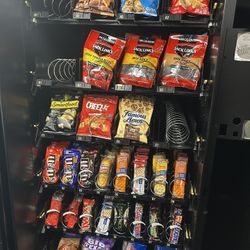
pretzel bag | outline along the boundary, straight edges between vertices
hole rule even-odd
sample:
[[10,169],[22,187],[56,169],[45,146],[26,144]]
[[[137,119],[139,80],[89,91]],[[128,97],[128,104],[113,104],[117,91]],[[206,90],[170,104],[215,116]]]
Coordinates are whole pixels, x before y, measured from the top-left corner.
[[132,85],[145,88],[152,88],[155,81],[156,73],[158,65],[159,59],[163,51],[165,45],[165,41],[158,37],[144,37],[137,35],[129,34],[126,40],[126,48],[124,58],[123,58],[119,81],[122,84]]
[[98,31],[92,30],[89,34],[84,46],[83,53],[83,67],[82,76],[83,82],[103,89],[108,90],[111,81],[113,77],[113,71],[120,57],[122,52],[125,45],[125,42],[122,40]]
[[187,13],[191,14],[208,16],[210,15],[209,10],[209,0],[172,0],[171,4],[170,11],[172,14],[183,14]]
[[176,87],[181,87],[193,90],[196,90],[198,81],[200,77],[200,73],[204,58],[207,46],[208,40],[208,36],[204,35],[188,35],[172,34],[169,38],[162,65],[161,69],[160,76],[161,85],[165,86]]
[[80,121],[77,133],[77,135],[84,136],[89,136],[106,139],[111,139],[111,130],[112,124],[116,111],[117,104],[118,100],[118,96],[92,95],[85,95],[83,99],[82,111],[81,112]]

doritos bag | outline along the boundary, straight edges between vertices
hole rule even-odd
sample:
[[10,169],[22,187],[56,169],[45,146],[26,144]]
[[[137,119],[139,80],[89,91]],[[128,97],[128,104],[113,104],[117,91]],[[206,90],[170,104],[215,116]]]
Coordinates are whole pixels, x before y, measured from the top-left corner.
[[171,4],[170,11],[172,14],[181,14],[188,13],[198,15],[203,15],[208,16],[210,15],[209,10],[209,5],[208,7],[209,1],[210,0],[172,0]]
[[81,111],[80,121],[77,133],[77,135],[84,136],[89,136],[106,139],[111,139],[111,132],[112,122],[116,113],[118,98],[117,96],[97,95],[85,95],[83,99],[82,112]]
[[165,86],[176,87],[181,87],[193,90],[196,90],[197,84],[200,77],[200,73],[204,58],[207,46],[208,40],[208,36],[204,35],[188,35],[172,34],[169,38],[163,61],[161,68],[160,77],[161,85]]
[[132,85],[147,88],[152,88],[155,81],[156,73],[160,56],[163,51],[165,45],[165,41],[158,37],[142,37],[138,35],[129,34],[126,40],[126,49],[124,58],[123,58],[119,81],[122,84]]
[[83,55],[83,70],[82,74],[83,82],[103,89],[108,90],[111,81],[113,77],[113,71],[116,65],[116,64],[120,57],[122,52],[125,45],[124,41],[109,35],[93,30],[89,34],[84,46]]

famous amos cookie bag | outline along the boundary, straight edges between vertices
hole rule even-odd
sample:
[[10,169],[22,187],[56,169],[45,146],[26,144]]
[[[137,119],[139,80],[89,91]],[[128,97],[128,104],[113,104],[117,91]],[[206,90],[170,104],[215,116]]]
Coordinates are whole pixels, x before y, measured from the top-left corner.
[[80,96],[74,95],[76,96],[70,95],[55,95],[51,100],[50,111],[46,118],[45,127],[44,125],[43,132],[48,133],[69,133],[74,134],[75,132],[76,118],[79,110],[80,102]]
[[122,84],[132,85],[145,88],[152,88],[155,82],[156,74],[160,57],[163,51],[165,45],[165,41],[158,37],[144,37],[137,35],[129,34],[126,39],[125,55],[124,56],[119,77],[119,82]]
[[201,15],[208,16],[210,15],[209,8],[209,0],[172,0],[171,2],[171,6],[169,10],[172,14],[183,14],[187,13],[197,15]]
[[117,107],[118,97],[116,96],[100,95],[85,95],[83,99],[82,109],[80,117],[80,120],[77,133],[78,136],[87,136],[105,139],[111,139],[111,132],[112,124],[116,111]]
[[147,136],[149,132],[150,124],[153,111],[154,107],[154,99],[142,96],[128,96],[123,98],[119,102],[119,114],[120,118],[116,136],[116,138],[121,138],[128,139],[145,143],[148,141]]
[[82,80],[86,83],[102,89],[108,90],[110,84],[113,77],[113,72],[125,46],[125,42],[122,40],[104,33],[92,30],[89,34],[84,46],[83,53],[83,61]]
[[208,36],[204,35],[192,35],[172,34],[169,38],[160,72],[160,82],[162,86],[188,88],[186,89],[196,90],[198,81],[200,79],[201,71],[206,50],[208,42]]
[[45,225],[50,227],[57,228],[58,228],[59,221],[62,208],[62,201],[64,197],[64,194],[60,191],[56,191],[53,195],[51,201],[49,210],[47,210],[45,220]]

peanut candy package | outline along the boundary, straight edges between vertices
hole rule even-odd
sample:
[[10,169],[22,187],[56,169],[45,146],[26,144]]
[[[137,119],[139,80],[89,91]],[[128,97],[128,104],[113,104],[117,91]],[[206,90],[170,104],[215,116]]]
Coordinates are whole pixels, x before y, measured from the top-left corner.
[[174,182],[173,186],[172,193],[173,198],[184,199],[185,194],[186,176],[187,170],[188,158],[186,154],[185,154],[182,153],[177,155],[177,158],[175,162],[174,169]]
[[150,98],[142,96],[128,96],[121,99],[119,103],[119,111],[120,119],[117,131],[116,138],[121,138],[139,141],[145,143],[149,142],[147,136],[149,131],[151,119],[154,107],[154,100]]

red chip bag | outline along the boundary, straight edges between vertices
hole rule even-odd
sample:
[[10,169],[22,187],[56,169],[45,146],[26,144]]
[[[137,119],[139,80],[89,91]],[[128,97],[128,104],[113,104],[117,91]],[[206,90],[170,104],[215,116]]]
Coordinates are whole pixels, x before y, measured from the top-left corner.
[[125,45],[124,41],[109,35],[93,30],[89,34],[84,46],[83,55],[83,69],[82,76],[83,82],[103,89],[108,90],[111,81],[113,77],[113,71],[116,65],[116,64],[120,57],[122,52]]
[[172,0],[171,4],[170,11],[172,14],[181,14],[188,13],[198,15],[210,16],[209,9],[209,0]]
[[155,81],[156,73],[158,65],[159,59],[163,51],[166,42],[158,37],[144,37],[137,35],[129,34],[126,40],[125,54],[123,59],[122,64],[119,80],[121,84],[133,85],[145,88],[152,88]]
[[45,224],[46,226],[50,226],[54,228],[57,228],[58,226],[60,215],[62,207],[62,202],[64,195],[61,191],[56,191],[53,195],[51,201],[50,208],[47,212],[46,215]]
[[59,179],[60,161],[61,155],[62,157],[63,149],[65,149],[69,144],[69,142],[54,142],[46,148],[45,165],[44,164],[43,177],[43,182],[47,184],[55,184],[57,183]]
[[116,113],[118,98],[117,96],[97,95],[84,95],[83,102],[81,114],[80,121],[77,133],[77,135],[84,136],[89,136],[106,139],[111,139],[111,132],[112,122]]
[[176,87],[181,87],[193,90],[196,90],[197,84],[200,77],[200,73],[204,58],[207,46],[208,40],[208,36],[204,35],[184,35],[172,34],[169,38],[162,65],[161,69],[160,76],[161,85],[165,86]]

